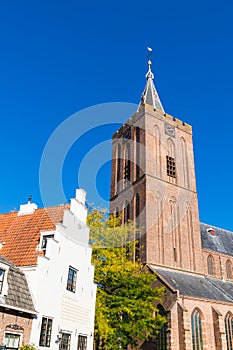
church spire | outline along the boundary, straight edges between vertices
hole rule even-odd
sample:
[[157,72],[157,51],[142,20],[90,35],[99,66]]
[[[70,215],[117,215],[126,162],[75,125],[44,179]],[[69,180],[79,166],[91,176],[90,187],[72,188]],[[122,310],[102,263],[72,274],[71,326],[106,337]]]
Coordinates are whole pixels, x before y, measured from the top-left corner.
[[160,100],[153,81],[154,79],[154,75],[151,69],[152,61],[151,63],[150,57],[152,50],[152,49],[148,47],[147,49],[148,51],[148,71],[146,75],[146,80],[147,80],[145,88],[142,95],[141,100],[139,107],[143,104],[146,104],[151,106],[155,109],[164,112],[164,110]]

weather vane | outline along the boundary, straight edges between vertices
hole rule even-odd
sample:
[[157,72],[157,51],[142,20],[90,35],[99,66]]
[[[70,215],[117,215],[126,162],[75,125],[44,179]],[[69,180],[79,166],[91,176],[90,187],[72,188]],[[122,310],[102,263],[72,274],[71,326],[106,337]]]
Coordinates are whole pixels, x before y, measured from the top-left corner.
[[148,62],[150,61],[150,57],[152,54],[152,48],[148,47],[147,46],[148,56],[147,54]]

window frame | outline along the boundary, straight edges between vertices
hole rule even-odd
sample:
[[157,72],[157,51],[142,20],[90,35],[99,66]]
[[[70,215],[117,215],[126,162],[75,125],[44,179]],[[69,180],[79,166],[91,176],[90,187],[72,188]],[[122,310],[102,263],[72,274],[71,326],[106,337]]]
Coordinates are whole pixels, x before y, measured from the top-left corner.
[[44,234],[41,239],[41,251],[42,249],[44,256],[46,253],[46,251],[48,240],[53,239],[54,239],[54,236],[56,235],[52,234]]
[[[53,318],[45,316],[42,316],[41,322],[41,326],[39,342],[39,346],[46,347],[50,347],[51,341],[52,330]],[[43,323],[44,319],[47,322]],[[43,330],[43,326],[45,326],[44,328]]]
[[[4,343],[6,347],[5,349],[8,350],[18,350],[20,348],[21,344],[21,334],[17,333],[9,332],[8,331],[4,333]],[[5,342],[6,335],[13,335],[13,336],[18,338],[18,345],[17,349],[16,347],[11,347],[6,345]]]
[[192,312],[191,317],[191,331],[192,345],[192,349],[195,350],[203,350],[204,347],[203,342],[203,327],[202,325],[203,321],[201,315],[201,314],[198,309],[196,309]]
[[232,271],[232,263],[230,259],[227,259],[226,264],[226,273],[227,279],[231,279],[233,278]]
[[1,267],[0,266],[0,271],[2,271],[2,274],[0,276],[0,294],[2,294],[4,282],[5,278],[6,270]]
[[[87,335],[81,334],[79,334],[78,337],[77,350],[87,350],[87,343],[88,339]],[[80,339],[82,338],[83,341],[85,339],[84,344],[85,345],[80,347]],[[81,345],[83,345],[83,343],[82,341]]]
[[227,350],[231,350],[232,349],[233,341],[233,314],[232,316],[231,312],[228,312],[225,317],[224,321],[225,329],[226,338]]
[[207,258],[207,269],[208,275],[213,276],[217,275],[216,274],[216,269],[215,260],[214,258],[210,253]]
[[[168,346],[167,329],[168,331],[168,321],[163,324],[155,338],[156,349],[165,350],[167,350]],[[157,309],[160,315],[167,318],[168,314],[168,313],[160,303],[157,307]]]
[[[70,350],[71,340],[71,333],[66,332],[62,332],[62,330],[60,333],[61,337],[59,343],[59,350]],[[64,336],[68,336],[68,340],[66,342],[65,340],[65,344],[61,343],[64,342],[63,335]]]
[[135,147],[136,151],[135,154],[136,152],[135,159],[136,157],[136,162],[135,167],[136,165],[135,174],[135,180],[139,179],[141,175],[141,169],[140,165],[141,159],[140,150],[141,146],[140,148],[141,139],[140,141],[141,135],[140,127],[136,127],[135,132],[135,139],[136,143]]
[[[76,292],[77,278],[78,270],[74,268],[71,266],[69,266],[68,273],[66,289],[71,292],[74,293]],[[70,273],[71,271],[75,273],[72,274]]]
[[176,165],[175,158],[169,155],[166,155],[166,164],[167,176],[171,177],[175,179],[177,178],[176,171]]

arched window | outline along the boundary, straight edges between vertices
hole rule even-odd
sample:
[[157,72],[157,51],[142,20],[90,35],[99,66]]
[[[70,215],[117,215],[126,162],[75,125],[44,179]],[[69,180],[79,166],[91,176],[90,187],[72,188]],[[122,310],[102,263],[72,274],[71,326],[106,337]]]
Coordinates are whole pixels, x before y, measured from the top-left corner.
[[232,264],[230,260],[228,259],[226,262],[226,274],[228,279],[232,279]]
[[135,216],[136,222],[139,227],[140,224],[140,217],[139,219],[140,211],[140,198],[138,192],[135,197],[135,214],[136,214]]
[[137,230],[139,230],[137,234],[135,248],[135,260],[139,260],[140,258],[140,198],[138,193],[136,193],[135,200],[135,221],[137,225]]
[[159,128],[155,125],[153,129],[154,133],[154,152],[155,170],[155,175],[161,177],[161,155],[160,138],[160,133]]
[[212,255],[209,255],[207,259],[207,265],[208,273],[209,275],[213,275],[213,277],[216,273],[215,268],[215,261]]
[[140,177],[140,128],[138,127],[136,127],[136,138],[135,136],[136,142],[136,179]]
[[191,317],[192,338],[192,349],[195,350],[203,350],[203,346],[202,327],[202,321],[201,316],[198,310],[196,309],[195,309],[192,314]]
[[[155,349],[162,350],[167,350],[167,334],[168,322],[164,323],[157,336],[155,340]],[[160,315],[166,317],[167,317],[167,313],[163,307],[162,305],[158,305],[157,309],[158,309]]]
[[131,171],[130,166],[130,145],[128,144],[127,143],[125,151],[124,168],[124,180],[125,180],[124,182],[126,186],[127,186],[127,185],[130,180],[131,176],[130,171]]
[[233,348],[233,317],[231,313],[229,312],[228,312],[225,318],[225,328],[226,338],[227,346],[227,350],[232,350]]
[[182,158],[183,171],[183,175],[184,187],[190,188],[189,177],[189,169],[188,156],[187,145],[185,140],[182,136],[181,140],[181,144]]
[[120,183],[121,167],[121,146],[122,145],[118,144],[117,153],[117,185],[116,187],[118,192],[120,189]]
[[130,204],[127,200],[125,203],[124,214],[124,223],[127,223],[129,221],[130,217]]

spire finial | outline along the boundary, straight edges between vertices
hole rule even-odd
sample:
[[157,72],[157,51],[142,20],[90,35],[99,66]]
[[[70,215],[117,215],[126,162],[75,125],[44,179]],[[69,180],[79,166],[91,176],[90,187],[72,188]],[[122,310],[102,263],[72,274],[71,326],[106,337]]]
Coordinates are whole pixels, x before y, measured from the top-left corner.
[[146,77],[147,82],[141,98],[141,103],[140,101],[139,107],[139,109],[141,105],[148,105],[154,108],[154,110],[159,110],[163,112],[164,114],[164,110],[163,108],[157,92],[153,81],[154,79],[154,75],[151,69],[152,62],[150,61],[150,57],[152,53],[152,48],[147,46],[148,71]]
[[148,47],[147,48],[147,52],[148,52],[147,56],[149,69],[149,71],[152,64],[151,59],[150,61],[150,57],[152,54],[152,48]]
[[147,56],[148,60],[148,71],[146,75],[146,79],[148,80],[149,78],[154,79],[154,76],[151,70],[151,67],[152,63],[150,59],[150,57],[152,54],[152,48],[148,47],[147,48],[147,52],[148,52]]

